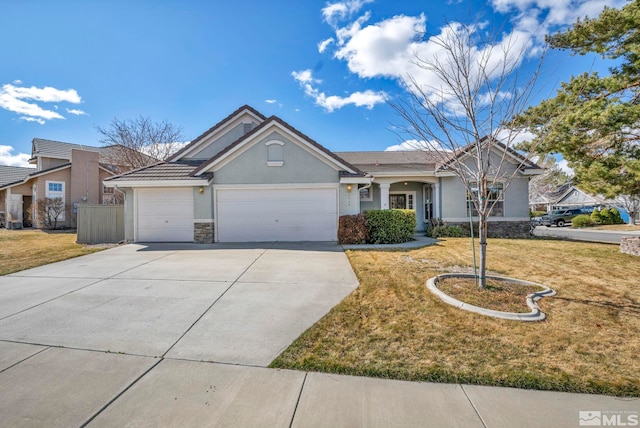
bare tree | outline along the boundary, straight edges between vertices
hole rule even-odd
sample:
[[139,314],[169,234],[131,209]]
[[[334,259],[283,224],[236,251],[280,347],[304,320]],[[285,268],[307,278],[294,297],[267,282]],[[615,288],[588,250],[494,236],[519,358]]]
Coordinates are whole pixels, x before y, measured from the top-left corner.
[[101,143],[109,147],[108,156],[114,165],[121,165],[133,168],[138,168],[153,164],[167,159],[181,147],[182,135],[182,129],[166,121],[155,123],[149,117],[139,116],[139,118],[122,120],[114,118],[108,127],[96,126],[96,130],[102,135]]
[[629,216],[629,225],[631,226],[635,225],[635,220],[640,209],[640,196],[620,195],[614,201],[618,203],[628,212]]
[[[505,191],[524,165],[528,163],[527,156],[514,156],[514,147],[521,137],[521,131],[510,126],[510,121],[528,106],[541,64],[541,58],[534,70],[523,80],[517,71],[525,60],[530,40],[515,36],[506,37],[501,41],[479,40],[479,26],[451,24],[449,30],[429,39],[438,49],[430,58],[416,57],[416,65],[429,73],[428,83],[410,76],[405,80],[408,96],[390,104],[405,123],[397,128],[415,139],[440,159],[440,164],[461,180],[467,191],[470,215],[477,216],[479,233],[479,272],[476,279],[479,287],[486,288],[486,254],[488,218],[498,202],[500,193]],[[520,164],[513,168],[514,158]]]
[[37,215],[40,222],[47,230],[56,230],[58,221],[67,208],[62,198],[56,197],[58,198],[45,198],[37,200]]

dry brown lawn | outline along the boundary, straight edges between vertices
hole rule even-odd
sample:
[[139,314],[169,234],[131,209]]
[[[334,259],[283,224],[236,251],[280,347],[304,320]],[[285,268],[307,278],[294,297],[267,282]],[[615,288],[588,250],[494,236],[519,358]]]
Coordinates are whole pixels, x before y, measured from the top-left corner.
[[67,232],[47,232],[39,230],[13,230],[0,229],[0,276],[15,272],[99,251],[99,249],[76,244],[76,234]]
[[496,319],[460,310],[442,302],[424,286],[428,278],[447,271],[468,270],[472,259],[469,238],[450,238],[430,247],[409,251],[348,251],[347,255],[360,281],[360,286],[321,320],[300,337],[271,364],[276,367],[412,380],[466,383],[617,395],[640,396],[640,258],[618,252],[620,247],[613,245],[543,240],[489,240],[488,267],[493,273],[548,285],[557,291],[557,296],[542,298],[538,304],[547,315],[546,321],[530,323]]

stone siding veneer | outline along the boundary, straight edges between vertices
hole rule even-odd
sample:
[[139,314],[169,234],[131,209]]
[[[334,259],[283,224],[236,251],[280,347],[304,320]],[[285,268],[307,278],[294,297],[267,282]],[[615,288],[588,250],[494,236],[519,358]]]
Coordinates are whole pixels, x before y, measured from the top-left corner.
[[212,222],[203,222],[199,223],[194,223],[194,242],[199,243],[206,244],[214,242],[214,230]]
[[633,255],[640,256],[640,236],[634,236],[630,237],[624,237],[621,239],[620,250],[623,253]]

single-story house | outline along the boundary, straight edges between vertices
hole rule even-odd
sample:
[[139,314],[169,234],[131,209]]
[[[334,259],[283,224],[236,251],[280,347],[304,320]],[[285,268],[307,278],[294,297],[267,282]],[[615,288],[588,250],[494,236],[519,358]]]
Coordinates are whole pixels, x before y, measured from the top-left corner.
[[[136,242],[171,242],[328,241],[336,241],[339,216],[374,209],[406,208],[416,210],[418,230],[424,230],[431,218],[440,218],[450,224],[468,223],[466,188],[433,153],[422,151],[390,152],[332,152],[276,116],[266,117],[249,106],[243,106],[206,131],[166,161],[106,179],[104,183],[125,193],[125,239]],[[528,176],[541,172],[539,168],[505,147],[518,175],[504,191],[501,187],[492,193],[499,199],[490,221],[490,230],[499,235],[522,235],[528,233]],[[467,156],[463,151],[455,156]]]
[[102,180],[128,169],[112,163],[111,147],[95,147],[68,143],[38,138],[33,138],[32,143],[32,153],[29,162],[34,168],[0,166],[0,213],[5,219],[7,227],[21,228],[27,226],[43,227],[37,216],[37,202],[44,198],[61,198],[65,207],[65,211],[60,213],[57,224],[60,226],[75,227],[76,207],[78,203],[105,204],[116,203],[117,198],[112,187],[103,187]]
[[559,186],[543,190],[530,195],[530,208],[534,211],[550,211],[558,209],[566,209],[580,207],[595,207],[604,206],[612,202],[603,197],[591,195],[576,187],[570,181]]

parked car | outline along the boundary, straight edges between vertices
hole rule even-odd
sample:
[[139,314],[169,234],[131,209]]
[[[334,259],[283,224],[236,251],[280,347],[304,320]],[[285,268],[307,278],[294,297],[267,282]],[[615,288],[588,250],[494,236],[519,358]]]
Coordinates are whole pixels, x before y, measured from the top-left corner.
[[571,222],[573,218],[578,215],[588,213],[587,211],[581,208],[571,209],[556,210],[552,211],[541,217],[541,224],[549,227],[555,225],[558,227],[562,227]]

